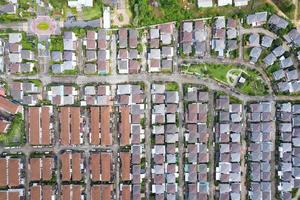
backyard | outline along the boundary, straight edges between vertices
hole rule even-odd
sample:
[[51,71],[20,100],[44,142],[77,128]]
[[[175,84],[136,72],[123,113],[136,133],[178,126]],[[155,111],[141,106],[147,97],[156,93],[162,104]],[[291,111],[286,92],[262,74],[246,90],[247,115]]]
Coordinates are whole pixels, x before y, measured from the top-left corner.
[[[261,96],[267,94],[267,87],[263,80],[261,79],[260,75],[257,71],[246,69],[245,67],[232,65],[222,64],[196,64],[198,65],[184,66],[182,68],[182,72],[184,73],[197,75],[201,77],[206,77],[210,78],[227,85],[232,85],[232,81],[230,78],[229,74],[238,76],[242,74],[242,77],[246,79],[244,83],[237,83],[235,86],[236,89],[241,92],[253,96]],[[228,73],[232,71],[234,73]],[[239,74],[236,73],[239,72]]]
[[10,126],[8,132],[4,134],[0,134],[0,144],[2,144],[6,146],[17,146],[23,143],[24,141],[24,122],[22,118],[22,114],[21,113],[17,113]]

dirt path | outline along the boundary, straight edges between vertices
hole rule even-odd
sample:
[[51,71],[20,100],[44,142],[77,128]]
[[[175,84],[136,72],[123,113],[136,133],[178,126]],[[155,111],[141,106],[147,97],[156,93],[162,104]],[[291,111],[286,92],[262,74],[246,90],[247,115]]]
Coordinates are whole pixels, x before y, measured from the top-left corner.
[[272,0],[266,0],[266,2],[267,2],[274,7],[278,14],[279,15],[288,19],[290,18],[286,16],[278,7]]
[[295,6],[294,19],[295,22],[299,21],[298,20],[298,0],[293,0],[293,2]]

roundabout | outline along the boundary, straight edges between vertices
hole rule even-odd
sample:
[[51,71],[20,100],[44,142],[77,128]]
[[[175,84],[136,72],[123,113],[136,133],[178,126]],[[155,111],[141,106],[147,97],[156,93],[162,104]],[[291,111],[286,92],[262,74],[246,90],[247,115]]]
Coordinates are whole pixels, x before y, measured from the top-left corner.
[[30,28],[32,32],[40,36],[48,36],[56,33],[57,25],[56,21],[48,16],[38,16],[37,18],[33,19],[30,23]]

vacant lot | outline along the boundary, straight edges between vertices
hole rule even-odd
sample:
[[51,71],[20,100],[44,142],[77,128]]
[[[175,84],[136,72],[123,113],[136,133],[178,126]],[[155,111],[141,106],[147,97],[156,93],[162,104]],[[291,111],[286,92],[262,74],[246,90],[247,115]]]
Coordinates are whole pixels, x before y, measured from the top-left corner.
[[182,72],[185,73],[193,74],[197,75],[201,77],[207,77],[215,80],[224,84],[229,85],[231,81],[227,79],[227,75],[230,70],[234,70],[243,71],[242,76],[246,79],[245,83],[239,83],[236,85],[236,89],[241,92],[252,96],[259,96],[266,95],[267,93],[267,87],[263,80],[262,80],[260,75],[257,71],[251,70],[249,70],[241,66],[230,65],[220,64],[196,64],[198,65],[193,65],[186,67],[182,67]]
[[150,4],[149,0],[130,0],[130,4],[133,15],[133,21],[135,26],[142,25],[147,25],[161,23],[171,21],[180,21],[186,19],[198,18],[205,17],[212,17],[222,15],[235,17],[234,16],[242,17],[247,14],[252,13],[256,11],[265,11],[274,12],[273,7],[266,3],[266,0],[253,0],[249,2],[248,6],[243,7],[242,9],[237,7],[231,6],[222,7],[202,8],[198,8],[194,0],[193,3],[182,3],[182,0],[158,0],[159,6],[155,7]]

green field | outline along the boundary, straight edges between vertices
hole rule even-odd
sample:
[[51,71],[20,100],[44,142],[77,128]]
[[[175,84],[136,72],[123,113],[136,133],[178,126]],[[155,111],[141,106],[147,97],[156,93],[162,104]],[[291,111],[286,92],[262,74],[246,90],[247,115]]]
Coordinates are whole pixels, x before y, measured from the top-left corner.
[[187,19],[209,17],[222,16],[243,17],[249,13],[253,13],[257,11],[265,11],[274,12],[274,8],[268,4],[267,5],[265,0],[253,0],[249,2],[248,6],[242,8],[231,6],[219,7],[215,6],[211,8],[198,8],[195,1],[191,1],[193,3],[188,3],[189,1],[175,0],[158,0],[159,6],[157,7],[152,6],[149,0],[129,0],[130,7],[133,14],[133,26],[148,25],[160,23],[172,21],[179,21]]
[[196,64],[198,65],[184,66],[182,68],[182,72],[185,73],[197,75],[201,77],[207,77],[215,80],[224,84],[229,85],[229,81],[228,81],[226,76],[229,71],[234,69],[243,71],[243,76],[246,80],[244,84],[239,83],[236,85],[236,89],[242,93],[247,94],[253,96],[259,96],[266,95],[267,93],[267,87],[263,80],[262,80],[260,75],[257,71],[246,69],[245,67],[232,65],[220,64]]

